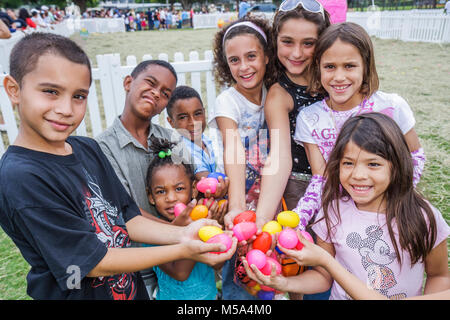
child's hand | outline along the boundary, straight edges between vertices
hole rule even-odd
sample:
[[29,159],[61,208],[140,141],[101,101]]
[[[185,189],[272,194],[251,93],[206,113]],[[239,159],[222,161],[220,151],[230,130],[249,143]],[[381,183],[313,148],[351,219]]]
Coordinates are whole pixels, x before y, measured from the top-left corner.
[[297,230],[297,234],[299,241],[303,244],[303,248],[300,250],[293,250],[287,249],[281,246],[281,244],[277,244],[278,248],[288,256],[288,257],[293,259],[297,264],[307,266],[324,266],[326,262],[331,256],[326,250],[319,246],[315,244],[310,242]]
[[224,218],[224,222],[226,229],[232,230],[233,226],[234,226],[233,221],[236,216],[242,212],[246,210],[244,209],[233,209],[225,214]]
[[225,249],[223,244],[215,243],[206,243],[200,240],[198,234],[199,229],[204,226],[209,225],[220,227],[216,220],[208,219],[200,219],[193,222],[184,228],[180,241],[182,243],[186,244],[188,252],[188,258],[213,266],[220,264],[231,258],[236,249],[238,239],[232,238],[232,246],[227,252],[220,254],[210,253],[224,250]]
[[[228,230],[232,230],[234,226],[233,222],[235,217],[244,211],[246,210],[238,209],[234,209],[225,214],[224,219],[224,225],[227,231]],[[249,239],[238,242],[238,246],[244,246],[249,244],[255,240],[257,234],[255,234]]]
[[227,194],[229,185],[229,179],[227,176],[224,180],[222,176],[219,176],[218,179],[218,183],[216,187],[216,190],[214,194],[211,194],[211,192],[208,188],[204,194],[206,199],[207,198],[214,197],[215,199],[219,199],[224,197]]
[[244,256],[242,258],[243,264],[246,272],[249,278],[261,284],[275,289],[281,291],[286,291],[287,285],[287,278],[281,275],[276,275],[276,267],[273,263],[272,266],[271,275],[267,276],[265,275],[254,265],[249,266],[247,261]]
[[185,226],[189,225],[192,221],[191,217],[190,219],[190,214],[192,210],[197,204],[197,200],[193,199],[190,203],[188,203],[186,207],[178,216],[174,218],[171,223],[174,225],[179,226]]
[[227,211],[228,204],[226,199],[225,202],[220,205],[218,201],[214,201],[214,198],[212,198],[207,202],[207,206],[212,199],[212,204],[209,208],[208,218],[213,219],[219,222],[219,224],[224,225],[224,217]]

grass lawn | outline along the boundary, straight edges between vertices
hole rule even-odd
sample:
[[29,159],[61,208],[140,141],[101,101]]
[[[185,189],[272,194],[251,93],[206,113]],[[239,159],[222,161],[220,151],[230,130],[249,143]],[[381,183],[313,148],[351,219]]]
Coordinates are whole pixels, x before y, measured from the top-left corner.
[[[450,89],[450,44],[442,45],[426,43],[409,43],[398,41],[373,39],[379,76],[382,90],[386,92],[396,92],[407,100],[416,115],[416,129],[427,156],[425,171],[419,186],[424,195],[442,212],[446,219],[450,224],[450,143],[448,138],[450,134],[450,114],[448,110],[450,103],[449,93]],[[140,63],[144,54],[150,54],[156,59],[159,53],[169,53],[169,60],[172,61],[174,52],[181,51],[187,61],[190,51],[195,50],[199,52],[202,60],[204,50],[211,50],[215,29],[195,30],[148,31],[129,33],[103,34],[91,34],[86,40],[76,36],[72,37],[83,46],[96,67],[96,54],[120,53],[123,65],[127,55],[135,55]],[[29,299],[26,293],[26,277],[29,267],[14,244],[0,229],[0,299]]]

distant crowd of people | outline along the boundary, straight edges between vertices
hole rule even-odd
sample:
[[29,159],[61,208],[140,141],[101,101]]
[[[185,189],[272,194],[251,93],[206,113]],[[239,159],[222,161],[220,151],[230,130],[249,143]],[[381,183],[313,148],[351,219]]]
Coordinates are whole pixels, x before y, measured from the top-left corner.
[[16,10],[8,8],[4,9],[0,9],[0,18],[1,24],[0,28],[5,36],[2,38],[9,38],[11,34],[19,30],[25,30],[28,28],[51,28],[55,24],[60,23],[66,15],[64,10],[57,7],[49,7],[44,5],[39,8],[34,8],[29,11],[27,8],[21,8]]
[[82,15],[83,18],[123,18],[127,32],[146,30],[159,30],[173,29],[185,27],[193,27],[193,19],[194,11],[191,7],[190,11],[184,10],[171,10],[167,8],[160,8],[158,9],[150,9],[146,11],[135,11],[134,9],[126,10],[113,9],[89,10],[85,11]]

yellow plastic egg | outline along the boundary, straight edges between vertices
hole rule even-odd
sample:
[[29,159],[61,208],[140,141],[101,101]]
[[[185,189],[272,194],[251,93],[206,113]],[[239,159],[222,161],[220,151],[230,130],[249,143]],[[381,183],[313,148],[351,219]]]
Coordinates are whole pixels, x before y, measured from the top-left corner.
[[224,233],[222,232],[224,231],[220,228],[215,226],[204,226],[199,229],[198,234],[201,240],[205,242],[209,240],[212,237],[218,234]]
[[268,222],[263,226],[262,230],[264,233],[264,231],[269,233],[272,235],[277,233],[283,230],[282,229],[281,225],[278,222],[273,220]]
[[294,228],[298,226],[300,220],[298,214],[292,211],[283,211],[278,214],[277,219],[278,223],[281,225],[285,227],[289,227]]

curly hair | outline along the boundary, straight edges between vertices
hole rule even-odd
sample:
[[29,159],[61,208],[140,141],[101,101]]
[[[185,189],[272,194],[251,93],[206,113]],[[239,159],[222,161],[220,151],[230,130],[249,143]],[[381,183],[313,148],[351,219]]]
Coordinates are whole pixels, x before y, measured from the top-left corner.
[[264,17],[252,14],[250,13],[240,19],[232,23],[227,27],[222,29],[216,33],[214,40],[214,57],[215,79],[222,86],[230,86],[236,83],[236,82],[231,73],[226,57],[224,47],[224,36],[228,29],[239,22],[248,21],[253,23],[262,29],[267,37],[267,41],[255,30],[252,28],[244,25],[233,28],[227,35],[226,40],[228,40],[238,35],[247,34],[254,35],[259,41],[264,51],[264,53],[269,59],[264,77],[264,83],[267,89],[276,81],[275,72],[275,68],[272,57],[274,51],[272,47],[273,43],[271,39],[271,22]]
[[273,18],[272,33],[271,37],[272,43],[274,62],[275,69],[277,73],[277,79],[286,69],[283,64],[279,61],[277,53],[278,46],[277,45],[277,38],[280,31],[285,22],[290,19],[303,19],[316,24],[319,37],[331,24],[330,19],[329,13],[324,9],[324,18],[320,13],[316,13],[306,10],[300,5],[294,9],[289,11],[283,11],[277,10]]

